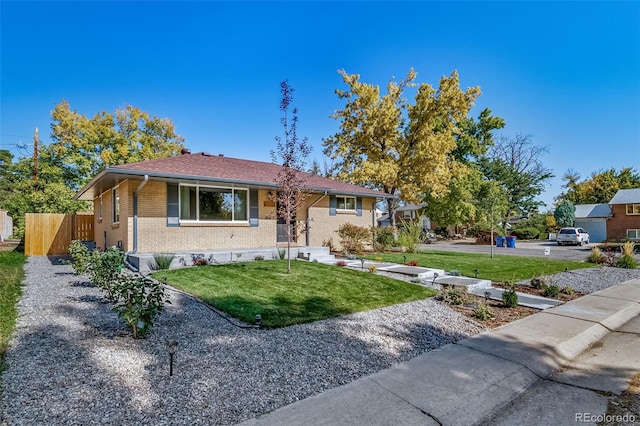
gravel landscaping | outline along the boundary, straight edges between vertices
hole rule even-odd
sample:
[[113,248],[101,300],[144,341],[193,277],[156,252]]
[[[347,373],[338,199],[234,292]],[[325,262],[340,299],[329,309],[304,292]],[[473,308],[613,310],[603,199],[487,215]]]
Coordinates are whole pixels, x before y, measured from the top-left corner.
[[[20,314],[6,359],[8,366],[2,378],[2,419],[12,425],[151,424],[155,425],[234,424],[367,375],[482,331],[483,327],[435,300],[423,300],[312,323],[271,330],[239,329],[192,297],[172,291],[171,302],[146,339],[134,340],[129,331],[110,309],[97,288],[90,286],[84,278],[73,275],[71,267],[45,257],[30,257],[26,266],[25,285],[19,307]],[[164,345],[167,338],[179,341],[173,377],[169,377],[168,358]]]
[[[567,285],[577,291],[582,293],[589,294],[635,278],[640,278],[640,269],[626,269],[611,267],[592,268],[578,269],[566,272],[563,272],[551,275],[545,277],[547,284],[554,284],[561,288]],[[523,281],[516,283],[520,285],[529,285],[531,281]]]

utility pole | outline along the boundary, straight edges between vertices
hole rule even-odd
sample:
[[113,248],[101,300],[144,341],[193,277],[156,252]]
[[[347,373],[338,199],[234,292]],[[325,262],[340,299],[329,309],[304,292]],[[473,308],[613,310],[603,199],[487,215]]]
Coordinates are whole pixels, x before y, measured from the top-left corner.
[[37,182],[37,176],[38,154],[38,129],[36,126],[34,133],[34,141],[33,162],[33,180]]

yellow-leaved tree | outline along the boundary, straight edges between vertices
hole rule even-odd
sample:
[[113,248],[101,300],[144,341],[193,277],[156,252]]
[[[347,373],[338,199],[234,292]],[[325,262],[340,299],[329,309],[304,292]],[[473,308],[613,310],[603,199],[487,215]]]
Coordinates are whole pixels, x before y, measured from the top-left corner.
[[[456,149],[456,137],[461,131],[458,123],[466,118],[480,92],[479,86],[461,90],[458,73],[454,70],[450,76],[442,76],[437,89],[427,83],[415,84],[416,72],[411,68],[404,79],[399,83],[391,79],[387,85],[385,94],[381,94],[379,86],[360,82],[360,75],[339,71],[348,89],[335,91],[339,98],[346,101],[344,108],[335,112],[331,117],[340,121],[340,131],[323,141],[325,154],[335,161],[338,179],[380,190],[388,194],[398,195],[405,202],[418,202],[424,193],[437,197],[449,192],[449,183],[452,178],[466,174],[469,168],[450,154]],[[405,88],[417,87],[414,103],[410,104],[404,96]],[[387,199],[391,223],[395,228],[395,200]]]

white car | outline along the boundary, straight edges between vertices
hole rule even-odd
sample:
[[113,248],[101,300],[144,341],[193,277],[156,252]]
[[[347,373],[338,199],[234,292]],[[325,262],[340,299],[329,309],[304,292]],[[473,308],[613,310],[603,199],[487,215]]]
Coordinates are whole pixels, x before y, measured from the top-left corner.
[[561,228],[556,237],[557,243],[558,245],[571,244],[575,244],[581,246],[584,244],[589,244],[589,240],[590,238],[588,232],[582,228],[569,227],[565,228]]

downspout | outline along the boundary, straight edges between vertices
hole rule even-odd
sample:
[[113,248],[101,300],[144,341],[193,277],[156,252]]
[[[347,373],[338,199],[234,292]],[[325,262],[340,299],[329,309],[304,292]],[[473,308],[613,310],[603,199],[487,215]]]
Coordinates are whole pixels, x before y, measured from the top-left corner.
[[149,177],[146,173],[144,179],[138,187],[134,193],[133,198],[133,248],[125,253],[125,260],[130,268],[137,272],[137,268],[130,264],[126,260],[128,255],[136,253],[138,248],[138,196],[143,187],[145,186],[148,181]]
[[328,195],[328,191],[324,191],[324,194],[307,207],[306,229],[305,231],[306,241],[306,247],[310,246],[310,209],[323,199]]

